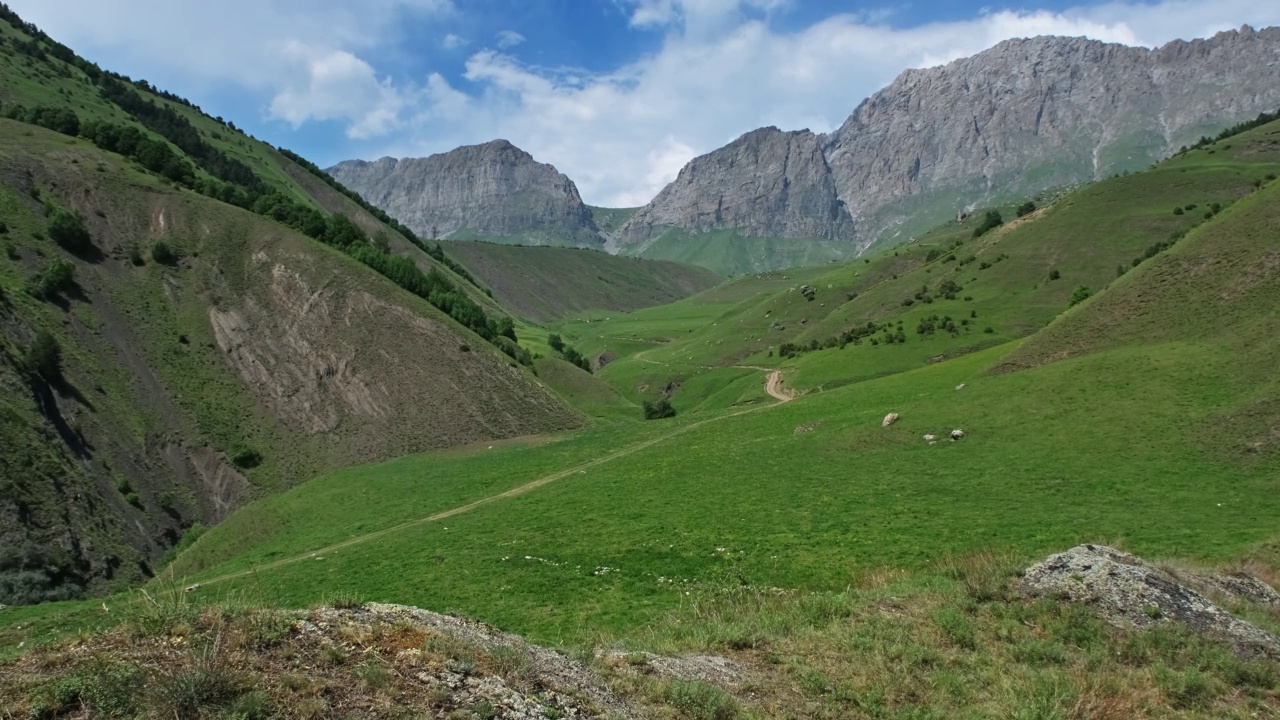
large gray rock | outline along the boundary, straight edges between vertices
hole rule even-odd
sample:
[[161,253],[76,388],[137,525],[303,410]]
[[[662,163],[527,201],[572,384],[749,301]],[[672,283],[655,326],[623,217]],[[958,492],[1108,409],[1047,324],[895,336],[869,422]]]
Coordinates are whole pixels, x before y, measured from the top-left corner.
[[674,227],[695,233],[734,228],[744,235],[843,240],[861,250],[879,238],[905,240],[971,207],[1142,168],[1207,134],[1280,107],[1280,27],[1257,31],[1247,27],[1206,40],[1176,41],[1154,50],[1078,38],[1042,37],[1006,41],[975,56],[930,69],[909,70],[860,105],[838,130],[826,136],[766,128],[750,132],[727,146],[691,161],[675,180],[616,233],[621,244],[639,244]]
[[534,161],[532,156],[503,139],[479,145],[465,146],[446,153],[420,158],[395,159],[388,157],[372,162],[357,160],[345,161],[327,170],[339,181],[425,238],[447,238],[455,236],[504,239],[523,243],[599,247],[603,241],[587,206],[583,203],[574,183],[550,165]]
[[[1026,595],[1054,597],[1094,606],[1103,618],[1113,625],[1130,629],[1144,629],[1173,622],[1181,622],[1193,630],[1227,642],[1240,654],[1280,657],[1280,639],[1250,623],[1240,620],[1170,574],[1137,557],[1106,546],[1082,545],[1050,557],[1026,570],[1019,587]],[[1269,594],[1256,588],[1259,580],[1241,581],[1261,598]],[[1231,593],[1235,598],[1246,599],[1248,595]],[[1218,590],[1214,583],[1201,583]]]
[[835,184],[823,156],[820,137],[808,131],[784,132],[772,126],[747,133],[725,147],[694,159],[682,169],[677,179],[648,204],[635,213],[615,234],[620,245],[640,244],[676,227],[694,233],[730,228],[752,237],[797,237],[852,241],[855,235],[853,223],[837,193]]

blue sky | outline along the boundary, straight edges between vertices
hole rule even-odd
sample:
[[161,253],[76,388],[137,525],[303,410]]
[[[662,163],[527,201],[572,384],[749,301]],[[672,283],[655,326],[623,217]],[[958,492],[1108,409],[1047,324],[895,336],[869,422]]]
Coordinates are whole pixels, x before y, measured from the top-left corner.
[[212,114],[224,116],[263,140],[298,151],[323,166],[351,157],[420,156],[502,136],[569,174],[589,203],[616,206],[644,204],[690,160],[760,125],[830,132],[866,97],[909,67],[928,67],[978,52],[1008,38],[1057,33],[1148,47],[1248,25],[1280,25],[1280,3],[1273,0],[1125,0],[996,4],[989,2],[819,2],[800,0],[224,0],[217,3],[166,0],[8,0],[16,11],[95,62],[186,96]]

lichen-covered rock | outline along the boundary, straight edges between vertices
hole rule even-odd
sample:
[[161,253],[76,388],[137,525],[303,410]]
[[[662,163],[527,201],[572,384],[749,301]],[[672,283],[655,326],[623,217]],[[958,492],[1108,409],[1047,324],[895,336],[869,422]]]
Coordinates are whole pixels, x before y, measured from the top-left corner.
[[1019,588],[1028,596],[1051,597],[1092,605],[1106,621],[1116,626],[1139,630],[1173,622],[1183,623],[1191,630],[1211,636],[1230,644],[1237,653],[1247,656],[1262,655],[1280,657],[1280,639],[1232,615],[1198,592],[1178,582],[1169,574],[1135,556],[1106,546],[1082,545],[1054,555],[1026,569]]
[[891,412],[886,415],[882,422],[882,427],[888,427],[893,424],[899,419],[900,415],[895,412]]
[[374,162],[347,160],[328,170],[335,178],[425,238],[446,238],[463,231],[469,236],[517,238],[525,244],[556,244],[599,248],[604,242],[588,208],[581,199],[575,184],[553,166],[535,161],[532,156],[503,139],[422,158],[383,158]]

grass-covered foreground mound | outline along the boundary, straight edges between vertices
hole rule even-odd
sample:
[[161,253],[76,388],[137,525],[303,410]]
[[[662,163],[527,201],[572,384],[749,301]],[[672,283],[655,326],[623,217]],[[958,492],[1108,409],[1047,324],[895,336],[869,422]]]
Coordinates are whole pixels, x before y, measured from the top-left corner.
[[[176,588],[157,596],[139,594],[113,609],[129,618],[113,630],[46,647],[0,664],[0,717],[184,717],[237,718],[417,717],[492,718],[632,717],[713,720],[744,718],[1268,718],[1280,709],[1280,660],[1234,652],[1230,646],[1153,615],[1149,629],[1137,633],[1109,625],[1089,606],[1022,596],[1017,590],[1020,565],[1007,556],[980,554],[947,558],[912,576],[890,570],[861,574],[843,591],[803,592],[707,583],[686,587],[682,604],[643,629],[623,636],[592,636],[557,654],[476,623],[399,606],[359,605],[354,597],[337,598],[331,606],[287,613],[241,602],[195,603]],[[1217,595],[1234,614],[1272,632],[1280,631],[1280,608]],[[1278,576],[1274,546],[1234,565],[1273,580]],[[1202,573],[1181,564],[1162,563],[1172,573]]]

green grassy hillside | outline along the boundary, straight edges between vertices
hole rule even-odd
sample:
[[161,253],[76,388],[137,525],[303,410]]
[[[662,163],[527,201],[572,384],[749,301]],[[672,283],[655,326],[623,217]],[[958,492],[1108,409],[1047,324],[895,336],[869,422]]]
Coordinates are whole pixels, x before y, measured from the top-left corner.
[[673,228],[645,243],[621,247],[621,253],[656,260],[668,260],[707,268],[721,275],[736,276],[785,268],[817,266],[848,258],[855,254],[856,248],[850,245],[813,238],[765,238],[744,236],[734,230],[720,230],[695,234]]
[[589,310],[626,311],[670,303],[717,285],[722,279],[708,270],[678,264],[612,256],[598,251],[545,247],[527,247],[467,242],[450,242],[449,252],[461,260],[493,293],[504,306],[529,319],[540,322],[562,318]]
[[[375,469],[317,481],[280,496],[287,527],[247,510],[195,543],[175,567],[211,587],[265,587],[288,604],[308,603],[335,589],[461,612],[546,640],[564,643],[586,627],[630,635],[681,606],[684,590],[725,584],[810,592],[842,589],[861,574],[883,568],[922,569],[952,553],[1001,551],[1026,560],[1081,541],[1119,538],[1139,554],[1220,561],[1239,556],[1276,533],[1275,384],[1262,376],[1275,362],[1273,231],[1280,186],[1269,185],[1273,125],[1139,173],[1083,190],[1042,211],[961,244],[904,249],[812,275],[771,274],[739,280],[688,300],[605,322],[568,324],[611,334],[628,357],[600,371],[626,395],[651,398],[663,373],[680,375],[672,394],[680,414],[673,420],[607,426],[552,444],[403,460],[403,482]],[[859,303],[914,318],[897,293],[924,278],[973,276],[974,301],[937,299],[991,315],[1001,329],[984,349],[966,350],[963,330],[941,347],[962,351],[936,359],[928,337],[806,352],[780,366],[802,379],[828,373],[828,388],[779,405],[761,393],[764,355],[725,355],[705,332],[719,331],[726,344],[752,316],[755,330],[774,315],[792,322],[789,308],[820,308],[840,276],[851,294],[828,317]],[[367,511],[351,512],[341,487],[362,488],[379,498]],[[1069,286],[1096,284],[1094,296],[1069,311]],[[427,476],[441,488],[426,503],[407,501]],[[1165,239],[1179,236],[1172,248],[1142,261],[1151,238]],[[987,269],[968,261],[958,272],[946,253],[992,259]],[[942,435],[964,428],[965,440],[929,445],[924,434]],[[235,550],[248,527],[262,528],[248,553]],[[819,288],[812,302],[793,289],[799,282]],[[773,283],[788,290],[740,299]],[[903,418],[886,430],[879,420],[890,411]]]
[[302,159],[252,140],[176,98],[101,71],[27,26],[0,22],[0,113],[17,119],[0,119],[0,326],[0,430],[4,495],[0,515],[0,604],[14,604],[114,589],[148,578],[168,550],[243,504],[336,468],[419,451],[582,426],[586,421],[515,361],[533,359],[514,343],[507,314],[442,250],[401,232],[396,222],[359,203]]
[[625,223],[639,208],[608,208],[589,206],[593,220],[601,231],[608,233],[615,231]]

